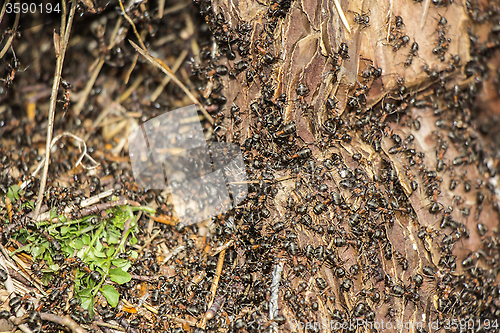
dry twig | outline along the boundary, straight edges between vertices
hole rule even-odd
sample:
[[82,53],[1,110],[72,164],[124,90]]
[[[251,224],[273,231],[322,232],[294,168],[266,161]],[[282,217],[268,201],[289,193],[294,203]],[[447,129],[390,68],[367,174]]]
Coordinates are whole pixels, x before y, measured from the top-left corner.
[[[16,14],[16,19],[15,17],[14,25],[11,31],[11,34],[8,39],[4,47],[0,52],[0,59],[3,58],[3,57],[9,48],[10,47],[15,35],[19,21],[20,17],[20,12]],[[0,15],[0,22],[1,22],[6,10],[6,6],[10,1],[10,0],[5,2],[1,12]]]
[[[216,271],[211,287],[210,292],[211,290],[211,299],[207,307],[209,310],[214,302],[218,285],[222,271],[225,256],[226,250],[227,249],[223,249],[220,253],[216,269]],[[201,327],[204,329],[206,325],[207,316],[203,316]]]
[[[75,164],[75,168],[76,167],[81,164],[84,169],[91,170],[99,166],[100,164],[94,160],[91,156],[87,154],[87,147],[85,141],[79,137],[73,134],[65,132],[53,138],[50,147],[54,147],[58,140],[59,140],[64,136],[69,136],[83,144],[83,150],[80,156]],[[45,165],[46,157],[44,157],[40,162],[36,169],[32,174],[33,179],[37,175],[41,168]],[[94,163],[94,166],[88,167],[81,163],[84,157],[86,157]],[[21,184],[21,189],[25,188],[30,180],[28,179]]]
[[125,331],[125,329],[117,325],[110,324],[102,321],[103,320],[98,320],[93,322],[98,326],[112,329],[120,331]]
[[56,66],[50,102],[49,113],[49,118],[47,128],[46,150],[45,155],[45,159],[48,163],[45,163],[44,169],[37,199],[35,211],[35,218],[38,216],[42,203],[46,185],[47,182],[48,170],[50,162],[50,151],[52,139],[53,126],[54,122],[56,105],[63,64],[71,30],[73,20],[76,8],[76,0],[72,0],[71,5],[72,3],[68,21],[66,27],[64,24],[66,20],[66,14],[67,10],[65,1],[62,2],[63,14],[61,25],[61,34],[63,34],[62,45],[60,44],[60,36],[54,31],[54,43],[56,55]]
[[187,88],[172,72],[168,67],[168,66],[161,61],[154,57],[150,55],[147,51],[142,49],[136,44],[130,40],[129,41],[130,43],[136,50],[139,53],[156,67],[167,75],[171,77],[171,80],[175,82],[186,94],[191,100],[195,104],[200,107],[201,111],[205,117],[213,126],[214,120],[205,108]]
[[78,116],[83,108],[84,105],[92,89],[105,61],[104,62],[104,58],[101,58],[98,63],[96,67],[95,67],[91,76],[87,82],[87,83],[82,94],[82,95],[73,109],[75,116]]
[[[155,90],[151,95],[150,100],[152,102],[156,101],[156,100],[169,82],[171,81],[171,77],[170,76],[166,76],[162,81],[162,83]],[[172,68],[173,73],[175,74],[182,64],[184,60],[188,53],[187,50],[183,50],[175,62]]]
[[[279,288],[279,284],[281,280],[281,275],[284,266],[284,262],[280,261],[279,263],[274,265],[273,276],[272,282],[270,287],[271,295],[269,301],[269,317],[272,321],[277,314],[278,310],[278,300]],[[277,326],[273,325],[274,331],[276,331],[276,327]]]
[[[3,282],[6,290],[10,293],[12,297],[15,296],[14,290],[15,291],[13,282],[8,272],[8,268],[3,256],[0,256],[0,264],[7,274],[7,279]],[[25,324],[21,322],[17,322],[17,319],[21,319],[13,316],[12,317],[8,319],[14,324],[18,326],[20,330],[26,333],[33,333],[29,327]],[[24,310],[21,308],[19,308],[16,313],[17,317],[22,317],[24,314]]]
[[59,325],[67,327],[74,333],[86,333],[87,331],[80,326],[72,319],[68,316],[61,317],[53,314],[47,313],[40,313],[40,316],[41,320],[50,321],[58,324]]
[[349,33],[351,33],[351,30],[344,13],[343,11],[339,0],[334,0],[335,5],[340,17],[342,22],[346,28]]
[[210,256],[214,256],[221,252],[221,251],[225,250],[234,244],[234,240],[230,240],[225,244],[216,248],[211,250],[210,252]]
[[420,27],[423,28],[425,24],[427,15],[430,5],[431,0],[426,0],[424,4],[424,11],[423,13]]
[[119,3],[123,14],[126,20],[129,22],[133,29],[134,33],[138,39],[139,43],[143,49],[143,50],[147,50],[146,47],[143,42],[141,36],[140,36],[134,23],[130,17],[129,17],[124,8],[122,0],[119,0]]

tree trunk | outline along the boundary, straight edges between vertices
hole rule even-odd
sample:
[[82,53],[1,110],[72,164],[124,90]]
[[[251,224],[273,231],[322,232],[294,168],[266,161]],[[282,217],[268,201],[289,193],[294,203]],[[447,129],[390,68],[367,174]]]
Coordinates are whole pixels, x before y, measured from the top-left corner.
[[[500,124],[493,102],[498,99],[498,37],[497,10],[486,11],[484,3],[462,5],[446,1],[357,1],[285,0],[276,2],[215,0],[201,3],[201,9],[213,33],[221,56],[213,64],[229,66],[229,75],[211,79],[220,80],[227,103],[223,116],[218,115],[215,128],[218,138],[242,145],[251,183],[248,202],[218,221],[219,226],[227,226],[232,214],[238,222],[236,234],[217,236],[221,245],[233,238],[242,274],[251,273],[255,289],[248,294],[255,308],[231,318],[234,328],[252,332],[269,326],[284,331],[302,331],[301,327],[333,331],[356,319],[363,320],[365,331],[416,332],[421,324],[428,333],[448,324],[445,320],[469,320],[475,331],[487,319],[500,319],[498,272],[500,265],[499,238],[498,135],[491,131]],[[267,293],[259,299],[258,283],[263,282]],[[413,325],[399,329],[396,324]]]

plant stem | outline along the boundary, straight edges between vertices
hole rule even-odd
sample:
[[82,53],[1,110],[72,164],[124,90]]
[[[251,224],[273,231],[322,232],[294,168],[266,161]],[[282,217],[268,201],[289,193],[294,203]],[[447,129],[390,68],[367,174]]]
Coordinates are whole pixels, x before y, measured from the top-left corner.
[[[56,65],[55,74],[50,101],[49,114],[47,129],[46,149],[45,156],[46,163],[45,163],[36,204],[34,219],[37,220],[42,204],[47,180],[48,170],[50,162],[50,153],[54,122],[57,98],[65,54],[67,48],[73,20],[76,8],[76,0],[72,0],[72,5],[67,24],[65,27],[66,19],[66,2],[63,0],[63,14],[60,31],[65,35],[59,36],[54,33],[56,58]],[[55,43],[58,37],[62,44]]]

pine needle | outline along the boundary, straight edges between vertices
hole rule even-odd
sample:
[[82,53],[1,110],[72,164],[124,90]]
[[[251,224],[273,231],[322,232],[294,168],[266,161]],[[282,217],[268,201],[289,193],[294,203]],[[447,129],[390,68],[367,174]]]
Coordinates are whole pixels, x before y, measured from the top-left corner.
[[340,0],[334,0],[335,5],[341,19],[348,32],[351,33],[351,30],[344,13],[340,4]]
[[214,120],[210,114],[209,114],[205,108],[187,88],[172,72],[169,67],[160,60],[150,55],[148,51],[141,48],[136,44],[129,39],[129,43],[135,48],[135,50],[139,53],[151,63],[167,75],[170,76],[171,80],[175,82],[185,93],[191,100],[195,104],[200,107],[201,111],[205,117],[213,126]]

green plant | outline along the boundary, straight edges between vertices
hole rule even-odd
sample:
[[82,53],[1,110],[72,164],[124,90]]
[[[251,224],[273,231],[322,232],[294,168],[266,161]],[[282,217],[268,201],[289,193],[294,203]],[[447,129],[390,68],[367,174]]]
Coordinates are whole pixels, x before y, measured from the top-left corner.
[[[114,285],[123,284],[131,280],[131,276],[128,271],[132,264],[132,260],[137,259],[138,253],[125,245],[134,246],[137,242],[137,212],[142,211],[154,213],[151,208],[125,205],[113,207],[106,210],[105,219],[95,215],[90,215],[74,220],[67,220],[64,215],[57,216],[55,210],[51,211],[50,221],[59,216],[60,222],[41,221],[36,224],[37,231],[22,229],[14,235],[15,239],[24,245],[12,253],[25,252],[31,255],[34,261],[39,260],[43,262],[41,271],[43,275],[42,280],[44,284],[48,285],[56,275],[66,273],[72,266],[68,263],[81,262],[86,264],[82,267],[74,267],[74,295],[79,299],[81,306],[89,311],[93,315],[94,302],[100,291],[110,305],[114,307],[118,304],[119,294]],[[11,195],[13,200],[18,200],[20,196]],[[54,240],[61,246],[54,246]],[[61,260],[61,253],[65,259]],[[28,205],[34,206],[31,201]]]

